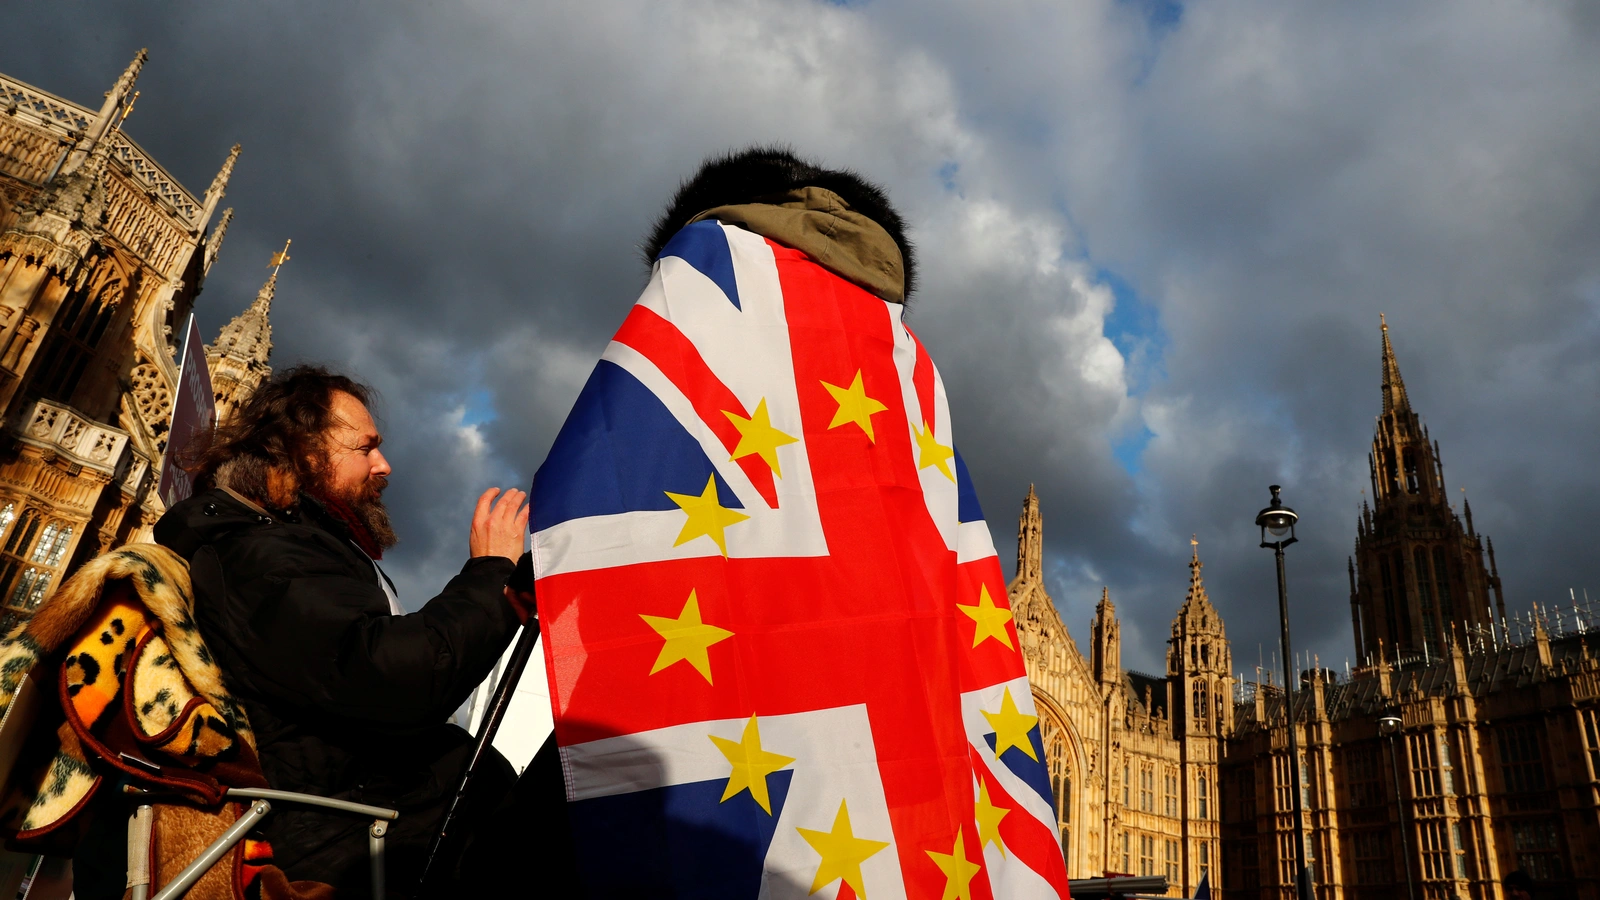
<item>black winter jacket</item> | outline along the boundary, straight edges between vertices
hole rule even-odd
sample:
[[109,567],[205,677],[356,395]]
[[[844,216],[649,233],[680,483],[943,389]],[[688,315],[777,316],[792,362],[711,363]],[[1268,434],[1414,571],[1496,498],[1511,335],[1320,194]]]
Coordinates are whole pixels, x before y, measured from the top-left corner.
[[[276,514],[253,508],[220,489],[199,494],[174,506],[155,526],[156,539],[190,561],[199,630],[252,723],[265,776],[273,787],[397,808],[402,813],[387,841],[391,883],[400,888],[415,872],[471,751],[470,735],[446,721],[491,670],[521,624],[502,591],[514,565],[502,557],[471,558],[439,595],[414,614],[393,617],[373,562],[348,538],[348,530],[311,498],[302,497],[298,513]],[[357,897],[368,892],[366,821],[279,804],[264,827],[278,865],[293,879],[325,881]]]

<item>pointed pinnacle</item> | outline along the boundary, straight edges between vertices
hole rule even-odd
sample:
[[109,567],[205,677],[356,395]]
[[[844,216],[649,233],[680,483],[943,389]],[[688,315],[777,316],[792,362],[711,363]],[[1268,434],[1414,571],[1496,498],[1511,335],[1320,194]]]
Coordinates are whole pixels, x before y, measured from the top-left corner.
[[243,148],[237,142],[231,149],[221,168],[205,193],[208,198],[214,196],[221,197],[230,179],[236,162]]
[[1386,321],[1381,313],[1380,318],[1382,330],[1382,383],[1383,403],[1382,412],[1386,415],[1401,409],[1409,410],[1409,402],[1389,336]]
[[124,96],[132,88],[148,58],[147,48],[141,48],[119,78],[114,91]]

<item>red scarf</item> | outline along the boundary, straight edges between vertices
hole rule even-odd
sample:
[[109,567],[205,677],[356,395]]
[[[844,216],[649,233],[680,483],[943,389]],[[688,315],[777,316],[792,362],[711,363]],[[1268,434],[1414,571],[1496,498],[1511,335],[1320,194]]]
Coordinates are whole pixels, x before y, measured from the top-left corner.
[[315,498],[323,505],[329,515],[346,526],[353,541],[374,561],[382,559],[383,552],[360,516],[352,507],[342,501],[329,497],[319,495]]

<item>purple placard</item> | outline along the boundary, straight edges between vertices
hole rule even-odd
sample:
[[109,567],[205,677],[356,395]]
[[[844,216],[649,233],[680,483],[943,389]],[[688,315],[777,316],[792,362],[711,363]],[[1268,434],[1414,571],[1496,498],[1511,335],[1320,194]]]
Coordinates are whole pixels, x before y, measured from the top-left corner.
[[197,435],[212,427],[216,418],[216,402],[202,340],[195,317],[191,313],[188,323],[178,381],[175,392],[166,448],[162,461],[158,492],[164,504],[170,508],[193,493],[193,483],[189,474],[177,464],[186,448]]

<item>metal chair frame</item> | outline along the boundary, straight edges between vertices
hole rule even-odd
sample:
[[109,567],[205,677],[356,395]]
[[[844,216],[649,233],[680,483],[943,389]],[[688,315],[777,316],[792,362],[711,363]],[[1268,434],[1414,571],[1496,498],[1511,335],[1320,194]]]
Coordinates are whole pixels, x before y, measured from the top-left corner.
[[[234,788],[227,791],[229,799],[254,801],[246,811],[193,861],[154,895],[150,895],[151,877],[149,861],[153,807],[149,802],[138,803],[129,821],[128,865],[131,900],[173,900],[180,897],[214,865],[231,851],[259,821],[271,811],[273,802],[299,804],[372,818],[369,834],[369,858],[374,900],[385,900],[385,839],[390,823],[398,818],[398,810],[301,793],[268,789]],[[140,798],[151,793],[129,784],[124,791]]]

